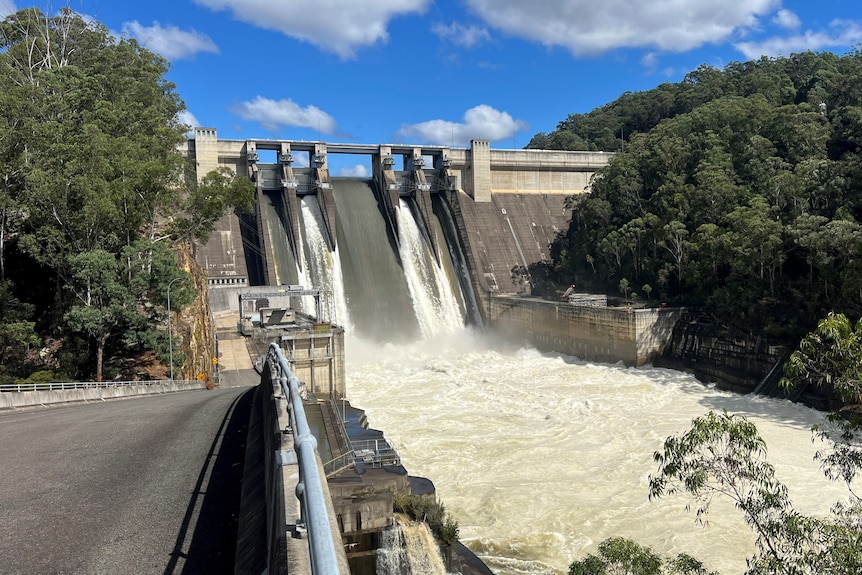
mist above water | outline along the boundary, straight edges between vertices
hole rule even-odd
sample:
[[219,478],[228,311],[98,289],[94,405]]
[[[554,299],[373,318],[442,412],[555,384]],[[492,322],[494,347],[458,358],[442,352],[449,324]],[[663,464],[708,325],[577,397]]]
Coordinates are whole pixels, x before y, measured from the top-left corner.
[[407,345],[369,345],[357,339],[348,339],[348,397],[353,405],[366,410],[371,427],[380,428],[398,448],[409,473],[431,478],[446,509],[461,523],[461,539],[499,575],[565,573],[570,562],[596,550],[598,543],[611,536],[624,536],[650,546],[665,557],[686,551],[722,574],[743,573],[746,557],[754,553],[754,536],[730,503],[716,500],[707,527],[697,526],[683,496],[648,501],[648,476],[657,469],[651,457],[667,436],[688,430],[691,419],[714,409],[743,414],[755,422],[765,440],[779,479],[786,483],[799,511],[825,514],[833,502],[847,495],[841,487],[824,479],[813,460],[810,426],[823,420],[823,414],[788,402],[733,394],[706,387],[689,375],[671,370],[587,363],[570,357],[515,347],[465,330]]

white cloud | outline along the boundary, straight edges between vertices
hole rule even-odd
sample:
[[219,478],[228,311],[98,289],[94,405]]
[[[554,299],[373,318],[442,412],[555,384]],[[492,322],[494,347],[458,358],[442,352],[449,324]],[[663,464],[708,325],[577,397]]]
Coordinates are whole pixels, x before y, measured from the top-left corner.
[[10,0],[0,0],[0,19],[4,18],[9,15],[15,13],[17,10],[15,3]]
[[798,16],[792,11],[785,9],[780,9],[773,19],[773,23],[783,28],[791,30],[795,30],[800,28],[801,22]]
[[771,13],[780,5],[780,0],[565,0],[543,0],[539,2],[525,2],[521,0],[465,0],[474,14],[480,17],[488,25],[514,36],[531,40],[550,46],[562,46],[576,55],[594,55],[618,48],[646,47],[668,52],[683,52],[709,43],[720,42],[758,24],[758,19]]
[[743,42],[734,44],[735,48],[745,55],[749,59],[756,59],[762,56],[788,56],[793,53],[808,51],[817,51],[829,48],[844,47],[848,49],[854,45],[862,42],[862,26],[859,22],[844,20],[836,20],[831,23],[829,31],[816,31],[806,30],[804,33],[786,37],[773,37],[760,42]]
[[486,28],[476,26],[472,25],[468,27],[456,22],[448,25],[440,23],[436,24],[432,27],[432,31],[438,36],[455,44],[466,48],[470,48],[480,43],[490,39],[490,34]]
[[301,127],[315,129],[327,134],[333,134],[336,130],[336,122],[334,118],[322,110],[312,105],[303,108],[291,100],[274,100],[257,95],[252,101],[243,102],[235,106],[232,111],[244,119],[259,122],[265,129],[276,130],[281,127]]
[[480,105],[466,111],[462,122],[454,122],[437,119],[416,124],[402,126],[398,134],[408,140],[416,138],[422,143],[441,145],[465,145],[472,139],[487,139],[491,141],[497,141],[510,139],[519,131],[528,129],[526,122],[513,119],[511,115],[504,111],[499,111],[488,105]]
[[185,134],[190,138],[194,137],[194,129],[197,127],[201,127],[201,125],[197,118],[188,110],[184,110],[179,113],[178,118],[179,123],[190,127],[190,130]]
[[343,167],[338,170],[337,176],[360,178],[367,178],[369,175],[369,170],[367,166],[363,164],[356,164],[358,165]]
[[432,0],[292,0],[279,2],[271,0],[194,0],[199,4],[215,10],[230,10],[234,18],[261,28],[277,31],[299,40],[307,42],[345,58],[353,57],[357,49],[388,40],[387,26],[390,20],[398,16],[416,13],[423,13]]
[[170,60],[177,60],[189,58],[200,52],[220,53],[218,47],[207,35],[195,30],[185,31],[175,26],[162,27],[158,22],[154,22],[153,26],[147,27],[135,21],[123,23],[122,35],[133,37],[144,47]]

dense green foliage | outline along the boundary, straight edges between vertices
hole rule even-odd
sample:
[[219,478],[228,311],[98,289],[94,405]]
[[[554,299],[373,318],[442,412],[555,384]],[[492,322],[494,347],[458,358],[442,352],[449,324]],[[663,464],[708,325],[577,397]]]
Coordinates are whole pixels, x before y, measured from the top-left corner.
[[537,134],[530,147],[620,151],[593,182],[590,195],[577,202],[571,230],[554,248],[554,271],[562,282],[596,283],[614,294],[623,278],[635,293],[653,292],[651,299],[707,307],[731,324],[775,337],[798,338],[814,327],[816,320],[833,310],[857,317],[862,313],[862,103],[862,51],[846,55],[805,53],[783,58],[731,64],[722,71],[704,66],[688,75],[682,83],[662,85],[648,92],[624,95],[615,102],[587,114],[569,116],[551,135]]
[[571,563],[568,575],[718,575],[706,569],[701,562],[686,554],[680,554],[674,558],[666,561],[650,549],[625,538],[615,537],[603,541],[599,546],[597,555],[591,554],[581,560]]
[[[704,307],[745,331],[801,342],[785,366],[784,387],[828,386],[846,405],[813,431],[823,446],[814,457],[828,478],[847,484],[848,500],[836,502],[829,517],[810,517],[797,511],[766,457],[766,446],[753,424],[738,416],[710,413],[693,421],[690,431],[667,439],[655,456],[659,471],[650,479],[650,497],[687,494],[698,520],[704,520],[714,497],[730,497],[756,535],[757,553],[748,560],[748,574],[854,574],[862,571],[862,501],[852,488],[862,465],[862,420],[858,406],[862,400],[862,320],[862,294],[862,50],[843,56],[811,53],[730,65],[723,70],[703,66],[679,82],[623,97],[588,114],[571,115],[550,134],[537,134],[529,147],[618,152],[593,181],[589,196],[570,199],[575,211],[570,231],[554,246],[553,276],[566,285],[573,280],[630,298],[635,291],[651,299]],[[572,564],[570,574],[706,573],[706,568],[688,555],[666,560],[636,543],[615,537],[604,542],[598,552]]]
[[[131,40],[114,38],[106,28],[65,8],[52,17],[30,7],[0,21],[0,360],[0,382],[26,378],[33,372],[61,374],[65,377],[102,379],[105,358],[118,358],[107,376],[135,376],[121,359],[151,351],[164,360],[167,355],[164,303],[168,282],[183,272],[177,268],[170,243],[206,236],[226,208],[250,204],[252,187],[217,173],[201,185],[185,178],[186,164],[178,149],[187,128],[177,121],[184,105],[165,76],[169,63]],[[194,297],[190,280],[173,287],[172,301],[178,309]]]

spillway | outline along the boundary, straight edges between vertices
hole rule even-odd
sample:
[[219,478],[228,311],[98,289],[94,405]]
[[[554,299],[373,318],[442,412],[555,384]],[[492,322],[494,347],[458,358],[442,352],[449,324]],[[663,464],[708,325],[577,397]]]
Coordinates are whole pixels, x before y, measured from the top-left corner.
[[441,262],[435,261],[409,201],[401,200],[398,222],[388,222],[369,181],[337,178],[332,184],[337,207],[337,251],[329,254],[320,229],[322,222],[314,197],[303,198],[302,270],[293,275],[323,289],[332,318],[347,325],[347,387],[350,403],[365,410],[372,426],[380,428],[399,449],[406,467],[414,474],[431,478],[446,508],[460,522],[462,540],[499,575],[564,574],[570,562],[594,551],[602,540],[617,535],[629,537],[667,556],[686,551],[723,574],[743,573],[746,557],[754,552],[754,537],[732,504],[716,500],[707,528],[695,526],[693,514],[685,512],[685,498],[648,501],[648,475],[655,470],[652,454],[670,434],[686,431],[692,418],[721,409],[750,416],[767,441],[770,459],[801,512],[824,512],[846,493],[824,479],[811,459],[816,446],[811,444],[809,428],[824,419],[821,413],[783,401],[732,394],[705,386],[689,375],[671,370],[604,365],[513,346],[464,325],[470,311],[456,276],[458,265],[447,246],[438,246]]

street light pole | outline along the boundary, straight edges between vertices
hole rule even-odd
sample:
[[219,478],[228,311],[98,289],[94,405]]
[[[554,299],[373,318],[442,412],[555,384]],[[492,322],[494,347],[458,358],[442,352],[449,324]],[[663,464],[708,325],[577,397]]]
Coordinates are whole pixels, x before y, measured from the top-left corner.
[[169,328],[169,352],[170,374],[170,381],[173,382],[174,378],[173,360],[172,343],[172,318],[171,313],[170,292],[171,284],[184,278],[181,276],[175,278],[168,283],[167,290],[167,308]]

